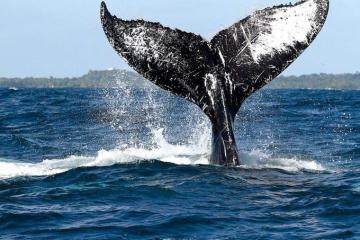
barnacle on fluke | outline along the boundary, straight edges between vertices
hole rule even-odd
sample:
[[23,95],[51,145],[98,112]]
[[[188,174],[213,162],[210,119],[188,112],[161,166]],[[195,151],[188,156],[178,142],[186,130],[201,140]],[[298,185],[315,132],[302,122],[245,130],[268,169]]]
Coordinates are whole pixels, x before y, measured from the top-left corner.
[[310,44],[320,31],[325,22],[329,6],[329,0],[306,0],[293,4],[277,6],[258,11],[217,34],[210,42],[204,40],[201,36],[175,29],[171,29],[160,24],[141,20],[126,21],[111,15],[108,11],[103,1],[101,8],[101,19],[104,30],[110,42],[116,51],[138,72],[151,81],[163,88],[198,105],[211,120],[213,128],[213,140],[210,161],[215,164],[234,166],[240,164],[233,129],[234,119],[244,100],[249,96],[272,80],[288,67]]

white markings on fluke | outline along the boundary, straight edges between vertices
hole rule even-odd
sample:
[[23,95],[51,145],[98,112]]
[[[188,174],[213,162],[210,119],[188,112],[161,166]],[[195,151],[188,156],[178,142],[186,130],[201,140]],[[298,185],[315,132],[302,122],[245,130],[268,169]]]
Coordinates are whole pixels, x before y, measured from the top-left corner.
[[205,84],[207,91],[207,93],[210,99],[211,99],[212,107],[216,106],[215,105],[215,91],[217,88],[217,81],[216,77],[212,74],[206,74],[205,77]]
[[260,60],[262,56],[270,54],[271,55],[276,52],[288,51],[288,49],[293,47],[298,43],[308,44],[308,35],[312,33],[316,27],[315,22],[317,10],[317,6],[314,0],[309,0],[301,4],[300,4],[289,9],[285,7],[276,9],[266,17],[267,21],[264,21],[264,17],[259,13],[251,17],[250,21],[254,22],[261,27],[257,37],[253,40],[253,44],[249,44],[253,58],[257,62]]
[[[111,16],[106,7],[102,2],[101,17],[104,30],[110,42],[117,52],[126,59],[131,66],[146,78],[163,88],[198,105],[210,119],[214,126],[212,163],[226,165],[238,165],[240,161],[236,150],[236,145],[231,125],[234,118],[246,98],[276,77],[292,63],[310,44],[320,31],[325,22],[328,11],[329,0],[304,0],[294,4],[282,5],[264,9],[256,12],[250,16],[221,31],[209,42],[198,35],[162,26],[160,23],[152,23],[141,20],[127,21]],[[223,136],[230,138],[225,141]],[[220,141],[224,144],[215,144]],[[223,134],[222,129],[227,132]]]

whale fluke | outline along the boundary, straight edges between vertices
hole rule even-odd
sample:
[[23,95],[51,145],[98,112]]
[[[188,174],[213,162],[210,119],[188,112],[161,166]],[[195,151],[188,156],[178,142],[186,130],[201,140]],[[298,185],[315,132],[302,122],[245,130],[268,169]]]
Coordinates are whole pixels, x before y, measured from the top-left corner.
[[213,128],[213,135],[212,152],[210,158],[211,163],[230,166],[240,165],[233,129],[233,123],[236,115],[245,99],[277,76],[283,71],[306,49],[319,33],[325,22],[328,13],[329,5],[329,0],[304,0],[294,4],[282,5],[257,11],[252,15],[219,32],[210,42],[195,34],[165,27],[158,23],[136,20],[126,21],[111,15],[103,1],[101,5],[101,21],[107,37],[114,49],[139,73],[160,87],[188,100],[199,106],[211,121]]

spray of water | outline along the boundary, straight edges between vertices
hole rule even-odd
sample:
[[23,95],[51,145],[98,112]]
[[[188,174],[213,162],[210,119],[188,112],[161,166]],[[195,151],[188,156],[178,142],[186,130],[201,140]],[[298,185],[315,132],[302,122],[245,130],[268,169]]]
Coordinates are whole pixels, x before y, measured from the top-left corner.
[[[123,76],[118,76],[118,87],[107,91],[103,94],[107,103],[113,129],[121,135],[117,148],[110,150],[100,150],[96,156],[72,156],[62,159],[51,159],[36,163],[15,162],[10,160],[0,159],[0,179],[22,176],[46,176],[61,173],[78,167],[110,166],[115,164],[134,163],[141,161],[159,161],[183,165],[202,165],[209,164],[210,142],[211,138],[210,123],[204,114],[194,106],[190,106],[185,120],[181,122],[181,130],[188,133],[185,141],[170,143],[168,139],[172,133],[171,128],[164,120],[164,116],[170,116],[174,110],[172,104],[159,97],[159,90],[150,87],[140,93],[141,97],[137,91],[122,82]],[[314,171],[325,171],[324,167],[314,161],[304,160],[293,158],[276,158],[262,150],[255,149],[249,152],[243,151],[241,158],[243,162],[242,168],[260,169],[265,168],[276,168],[291,171],[309,170]],[[133,126],[135,121],[140,121],[140,126],[146,126],[147,138],[144,138],[138,128]],[[129,110],[129,106],[139,106],[136,110]]]

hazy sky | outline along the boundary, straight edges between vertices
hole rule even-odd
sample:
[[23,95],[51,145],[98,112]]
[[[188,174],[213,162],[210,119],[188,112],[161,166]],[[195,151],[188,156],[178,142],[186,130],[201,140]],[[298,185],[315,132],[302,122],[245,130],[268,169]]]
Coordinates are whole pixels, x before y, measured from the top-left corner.
[[[100,0],[60,0],[56,1],[42,0],[1,0],[0,13],[0,77],[49,76],[79,76],[91,69],[98,70],[113,68],[128,68],[109,45],[101,28],[99,17],[99,10]],[[248,15],[255,10],[281,3],[288,3],[290,0],[107,0],[108,7],[113,14],[128,19],[142,18],[146,20],[157,21],[167,26],[174,27],[200,34],[208,40],[223,28]],[[329,18],[322,32],[313,44],[284,74],[302,74],[323,72],[330,73],[355,72],[360,70],[360,13],[360,0],[330,0],[331,6]]]

